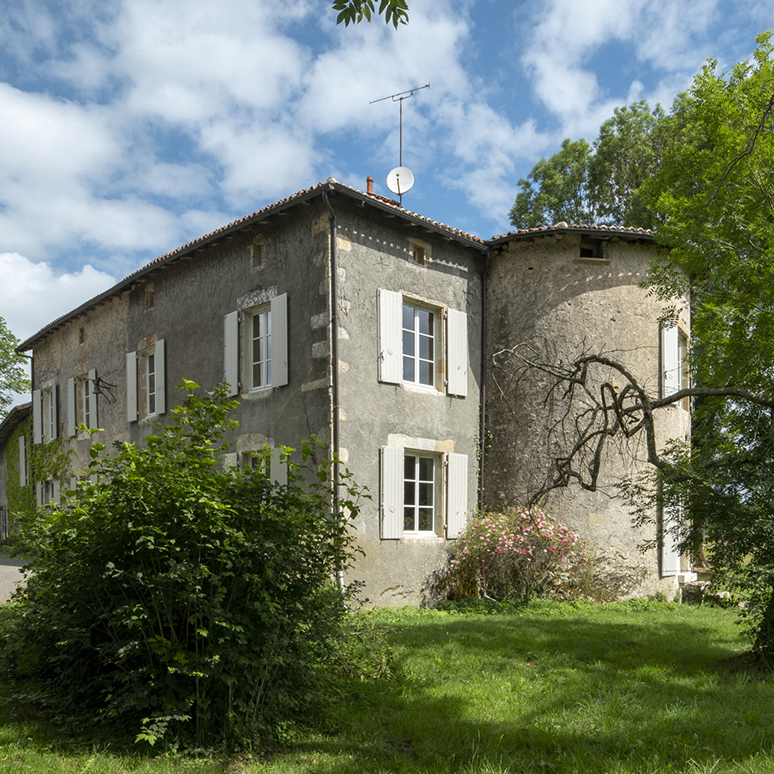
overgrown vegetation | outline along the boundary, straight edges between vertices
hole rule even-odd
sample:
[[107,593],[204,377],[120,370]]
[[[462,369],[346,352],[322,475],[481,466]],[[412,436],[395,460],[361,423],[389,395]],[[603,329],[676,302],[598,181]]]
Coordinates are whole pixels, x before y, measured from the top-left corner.
[[452,597],[481,596],[494,599],[527,602],[536,594],[550,594],[566,597],[592,594],[592,558],[588,547],[579,536],[538,508],[514,508],[501,512],[486,512],[470,523],[455,541],[451,550],[448,575],[442,583]]
[[145,449],[121,443],[114,457],[106,456],[104,446],[94,443],[88,477],[60,504],[22,517],[14,549],[29,560],[27,584],[10,607],[0,639],[0,667],[27,681],[21,690],[26,700],[32,697],[53,721],[74,729],[108,725],[152,744],[163,737],[185,746],[251,744],[324,701],[323,666],[329,660],[345,609],[343,595],[332,580],[353,556],[347,522],[356,512],[358,492],[345,475],[339,498],[341,518],[333,517],[329,463],[316,460],[314,444],[303,447],[300,468],[289,461],[288,486],[274,485],[258,469],[241,472],[220,466],[223,432],[235,424],[226,417],[233,406],[222,389],[201,398],[187,381],[187,401],[147,437]]

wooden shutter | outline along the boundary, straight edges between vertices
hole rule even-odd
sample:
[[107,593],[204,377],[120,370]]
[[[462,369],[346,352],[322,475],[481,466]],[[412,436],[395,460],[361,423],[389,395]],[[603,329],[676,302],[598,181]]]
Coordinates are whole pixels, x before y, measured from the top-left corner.
[[681,364],[679,358],[679,331],[676,325],[661,328],[661,351],[662,373],[662,397],[668,397],[678,391]]
[[467,524],[468,506],[468,455],[451,453],[447,455],[447,518],[446,537],[450,539],[456,539]]
[[287,294],[282,294],[273,298],[271,302],[271,331],[272,341],[271,364],[271,386],[278,387],[287,385],[289,380],[288,349],[289,339]]
[[[45,421],[50,424],[50,436],[49,441],[56,439],[58,436],[58,385],[55,383],[50,386],[51,413],[46,413]],[[51,417],[53,414],[53,421],[51,421]]]
[[97,407],[98,403],[97,396],[94,391],[94,386],[96,379],[96,369],[91,369],[88,373],[88,393],[89,415],[90,420],[89,425],[90,429],[98,427]]
[[76,381],[74,377],[70,377],[67,381],[67,405],[66,426],[65,433],[67,437],[73,437],[76,433]]
[[38,444],[42,443],[43,436],[42,427],[43,429],[42,404],[42,394],[40,390],[34,390],[32,394],[33,424],[33,443]]
[[20,487],[25,487],[28,485],[27,466],[27,451],[26,436],[22,435],[18,437],[19,459],[19,481]]
[[127,416],[128,423],[137,421],[138,417],[137,382],[137,352],[129,352],[126,356],[126,394]]
[[272,448],[270,451],[270,476],[272,481],[280,485],[287,485],[287,464],[281,459],[281,449],[277,448]]
[[675,527],[675,522],[677,515],[676,511],[666,508],[663,513],[662,520],[662,541],[661,549],[662,571],[661,573],[662,577],[674,576],[679,572],[680,562],[680,557],[677,547],[675,536],[669,529]]
[[239,329],[238,320],[238,312],[234,311],[224,316],[224,374],[223,379],[229,386],[228,396],[233,397],[237,395],[239,390],[238,336]]
[[404,452],[401,447],[384,446],[381,451],[381,485],[382,539],[401,539],[403,531],[403,474]]
[[447,389],[449,394],[463,397],[468,395],[468,357],[467,334],[467,314],[456,310],[449,309],[447,316]]
[[379,380],[388,383],[400,384],[402,380],[403,369],[402,364],[402,317],[403,303],[401,293],[380,289],[378,297],[379,315]]
[[156,414],[164,414],[166,410],[165,397],[165,340],[161,339],[156,342],[155,349],[156,385]]

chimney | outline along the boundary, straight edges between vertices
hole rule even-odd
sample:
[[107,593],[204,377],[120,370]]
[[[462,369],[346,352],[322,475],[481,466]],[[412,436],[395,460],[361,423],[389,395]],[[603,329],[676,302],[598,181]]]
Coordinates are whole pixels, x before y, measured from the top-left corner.
[[373,194],[373,177],[368,175],[367,180],[367,193],[369,194]]

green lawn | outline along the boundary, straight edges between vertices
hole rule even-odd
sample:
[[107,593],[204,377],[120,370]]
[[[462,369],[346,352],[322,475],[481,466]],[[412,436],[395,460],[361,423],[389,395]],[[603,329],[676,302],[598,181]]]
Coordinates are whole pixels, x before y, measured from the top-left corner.
[[8,708],[0,718],[0,772],[214,771],[353,774],[357,772],[667,772],[774,772],[774,678],[737,668],[743,647],[735,611],[649,603],[578,607],[536,602],[530,608],[504,615],[468,614],[411,610],[370,612],[369,618],[387,626],[402,673],[402,679],[366,681],[344,687],[333,709],[327,710],[324,730],[288,733],[285,745],[269,753],[228,761],[197,761],[163,753],[156,758],[113,755],[105,751],[66,752],[44,728],[15,719]]

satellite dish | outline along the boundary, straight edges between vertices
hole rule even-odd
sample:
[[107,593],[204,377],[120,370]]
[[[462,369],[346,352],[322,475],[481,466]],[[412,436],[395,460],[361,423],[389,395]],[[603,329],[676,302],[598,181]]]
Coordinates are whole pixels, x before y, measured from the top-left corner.
[[393,169],[387,176],[387,185],[390,191],[399,196],[401,196],[410,190],[414,183],[414,177],[410,169],[401,166]]

